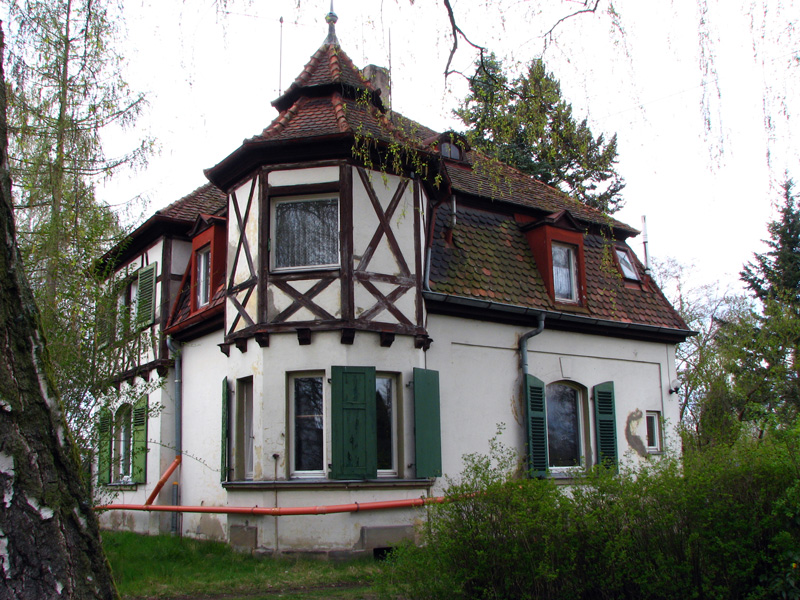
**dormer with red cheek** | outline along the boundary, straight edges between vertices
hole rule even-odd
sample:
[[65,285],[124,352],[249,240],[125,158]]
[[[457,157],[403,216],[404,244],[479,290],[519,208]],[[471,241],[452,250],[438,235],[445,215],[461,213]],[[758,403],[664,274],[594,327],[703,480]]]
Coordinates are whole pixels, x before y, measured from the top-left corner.
[[226,238],[226,219],[218,216],[200,214],[197,219],[194,227],[189,234],[192,240],[192,254],[187,276],[190,280],[190,300],[191,312],[195,313],[209,308],[218,292],[224,285],[224,279],[227,249]]
[[538,220],[529,215],[516,214],[515,217],[527,239],[548,293],[552,301],[558,306],[565,309],[586,307],[586,275],[584,245],[584,231],[567,210],[562,210]]

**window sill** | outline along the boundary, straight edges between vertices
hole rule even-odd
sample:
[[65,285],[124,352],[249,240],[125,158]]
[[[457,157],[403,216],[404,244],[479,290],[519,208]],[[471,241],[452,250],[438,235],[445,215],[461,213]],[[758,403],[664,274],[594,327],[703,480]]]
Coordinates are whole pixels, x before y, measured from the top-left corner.
[[338,265],[307,266],[309,267],[292,267],[272,268],[270,271],[270,275],[278,276],[298,274],[311,275],[318,272],[327,274],[333,272],[339,273],[341,266],[337,264]]
[[115,482],[107,484],[103,484],[103,488],[112,489],[116,491],[137,491],[139,483],[132,483]]
[[585,306],[580,301],[576,302],[572,302],[563,300],[555,299],[554,301],[555,307],[559,310],[569,311],[575,313],[589,314],[589,309]]
[[325,478],[311,479],[305,479],[250,481],[236,481],[223,483],[222,487],[229,491],[262,490],[339,489],[389,489],[393,488],[412,489],[428,489],[432,487],[434,481],[427,479],[408,479],[386,478],[363,480],[334,480]]

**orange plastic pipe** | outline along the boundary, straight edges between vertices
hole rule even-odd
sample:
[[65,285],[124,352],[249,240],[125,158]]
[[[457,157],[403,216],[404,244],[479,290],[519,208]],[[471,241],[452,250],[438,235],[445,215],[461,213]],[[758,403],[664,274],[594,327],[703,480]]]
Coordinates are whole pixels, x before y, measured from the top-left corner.
[[314,515],[413,507],[436,503],[441,503],[445,501],[445,497],[430,497],[399,500],[355,503],[337,505],[294,507],[226,507],[204,506],[168,506],[147,504],[143,505],[129,504],[117,504],[96,506],[94,510],[122,510],[155,511],[189,513],[241,514],[252,515],[288,516],[307,515]]
[[167,480],[181,463],[181,456],[179,453],[168,468],[164,473],[145,502],[145,506],[151,505],[163,487]]

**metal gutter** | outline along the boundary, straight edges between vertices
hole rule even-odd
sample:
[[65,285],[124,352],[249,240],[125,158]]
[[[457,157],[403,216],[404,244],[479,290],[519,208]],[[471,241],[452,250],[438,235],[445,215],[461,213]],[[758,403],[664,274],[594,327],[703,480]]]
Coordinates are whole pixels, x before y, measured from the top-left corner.
[[698,334],[694,331],[642,324],[622,322],[560,312],[550,311],[521,306],[446,294],[427,290],[423,290],[422,295],[427,300],[444,304],[450,304],[523,317],[528,316],[545,317],[549,323],[556,322],[575,323],[586,327],[597,326],[624,331],[635,331],[654,335],[663,334],[678,335],[689,337]]

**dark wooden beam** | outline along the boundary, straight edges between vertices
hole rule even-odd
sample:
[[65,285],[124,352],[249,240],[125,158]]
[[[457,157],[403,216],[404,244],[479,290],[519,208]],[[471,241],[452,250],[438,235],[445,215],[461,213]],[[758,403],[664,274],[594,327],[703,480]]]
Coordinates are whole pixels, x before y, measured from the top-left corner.
[[427,335],[421,334],[423,335],[415,335],[415,348],[419,349],[423,349],[425,352],[429,349],[431,344],[433,340]]
[[297,328],[298,343],[301,345],[311,345],[311,330],[308,328]]
[[379,335],[380,335],[380,343],[381,347],[390,347],[393,343],[395,339],[395,334],[392,332],[381,331]]

